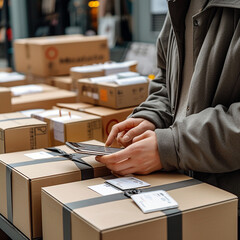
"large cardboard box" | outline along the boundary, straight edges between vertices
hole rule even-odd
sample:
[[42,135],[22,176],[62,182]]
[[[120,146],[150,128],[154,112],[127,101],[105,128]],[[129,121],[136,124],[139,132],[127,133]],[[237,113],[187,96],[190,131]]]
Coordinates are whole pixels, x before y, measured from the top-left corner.
[[107,62],[103,64],[97,64],[85,66],[81,66],[73,67],[70,70],[70,75],[72,79],[73,87],[75,89],[77,89],[77,80],[85,78],[91,78],[95,77],[106,76],[123,72],[131,71],[132,72],[136,72],[137,65],[137,61],[127,61],[125,62],[118,62],[120,63],[114,62]]
[[27,84],[27,80],[26,76],[15,72],[0,72],[0,86],[3,87],[9,87],[23,85]]
[[67,141],[77,142],[90,140],[94,139],[102,141],[102,122],[100,117],[94,115],[81,112],[64,109],[51,109],[53,110],[48,110],[34,114],[32,116],[47,123],[49,130],[49,140],[50,146],[55,146],[64,144]]
[[48,146],[47,129],[47,125],[45,122],[32,118],[27,117],[21,113],[8,113],[6,114],[0,114],[0,153],[6,153],[20,151],[46,147]]
[[148,95],[148,82],[144,83],[135,84],[127,85],[120,85],[116,83],[110,82],[104,82],[94,83],[89,79],[79,79],[78,82],[78,98],[80,102],[84,102],[96,105],[99,105],[117,109],[130,107],[138,105],[142,102],[145,101]]
[[35,75],[44,77],[48,76],[63,75],[69,74],[69,69],[74,66],[85,65],[104,62],[109,60],[109,50],[107,44],[107,38],[103,36],[75,36],[67,35],[65,36],[61,36],[37,38],[23,39],[15,40],[14,44],[15,60],[15,65],[18,72],[30,73]]
[[179,239],[188,240],[237,240],[237,197],[229,193],[209,185],[190,178],[184,175],[161,173],[158,173],[145,176],[138,176],[136,177],[151,184],[151,186],[140,190],[146,192],[160,189],[167,191],[170,196],[177,201],[179,207],[174,209],[154,212],[145,214],[138,207],[131,198],[127,197],[124,192],[103,196],[87,187],[104,183],[105,179],[101,178],[49,187],[42,188],[42,213],[43,235],[44,240],[56,239],[61,240],[79,240],[83,239],[100,240],[130,240],[134,239],[143,240],[149,239],[154,240],[175,240]]
[[[66,152],[67,154],[41,149],[5,154],[0,155],[0,213],[6,218],[29,239],[34,239],[42,237],[41,220],[41,187],[54,185],[82,180],[107,175],[109,174],[109,170],[99,162],[95,161],[95,156],[83,155],[80,154],[68,155],[74,152],[66,146],[61,146],[57,148]],[[94,141],[91,143],[100,144],[99,142]]]
[[59,102],[66,103],[73,103],[77,101],[77,94],[73,92],[65,90],[55,90],[57,91],[53,91],[24,95],[12,98],[12,111],[20,111],[30,109],[39,108],[46,109],[50,109],[54,106]]
[[4,87],[0,87],[0,103],[1,101],[0,108],[0,113],[5,113],[10,112],[12,111],[11,98],[11,92],[9,88]]

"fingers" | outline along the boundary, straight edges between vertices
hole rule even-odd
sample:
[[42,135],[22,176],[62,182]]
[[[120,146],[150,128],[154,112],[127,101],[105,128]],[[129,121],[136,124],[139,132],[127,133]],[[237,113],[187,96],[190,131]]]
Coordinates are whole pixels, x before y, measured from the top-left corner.
[[129,129],[133,128],[139,124],[144,120],[139,118],[133,119],[135,118],[130,118],[124,121],[114,125],[112,128],[110,133],[107,139],[105,144],[106,146],[110,146],[114,141],[117,137],[119,133],[124,132],[128,132]]

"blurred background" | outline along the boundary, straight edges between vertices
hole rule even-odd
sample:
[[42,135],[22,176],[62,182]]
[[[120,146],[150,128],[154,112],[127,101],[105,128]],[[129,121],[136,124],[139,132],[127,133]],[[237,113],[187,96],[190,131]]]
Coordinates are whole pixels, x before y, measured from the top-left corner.
[[113,61],[138,60],[142,74],[154,73],[156,66],[156,56],[155,45],[157,37],[162,27],[167,11],[167,5],[166,0],[101,0],[97,1],[79,0],[0,0],[0,67],[10,67],[14,69],[14,60],[13,40],[23,38],[72,34],[95,35],[103,35],[107,36],[110,50],[110,59]]

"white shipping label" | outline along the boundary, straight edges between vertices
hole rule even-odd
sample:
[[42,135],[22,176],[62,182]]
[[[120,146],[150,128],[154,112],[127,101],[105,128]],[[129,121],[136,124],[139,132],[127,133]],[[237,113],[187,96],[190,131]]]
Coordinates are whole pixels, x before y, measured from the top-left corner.
[[121,193],[122,191],[110,185],[110,184],[105,183],[103,184],[96,185],[90,186],[87,187],[98,193],[104,196],[115,194],[117,193]]
[[[64,124],[65,123],[57,121],[58,119],[59,118],[55,118],[51,120],[53,120],[54,138],[54,139],[61,142],[65,142]],[[57,119],[56,121],[54,120]]]
[[25,154],[24,155],[32,159],[41,159],[50,158],[54,157],[54,156],[46,152],[42,151],[38,152],[37,152]]
[[71,120],[77,119],[81,119],[82,117],[75,115],[67,115],[60,117],[52,118],[53,123],[54,135],[54,139],[56,140],[64,143],[65,141],[65,135],[64,122]]
[[0,72],[0,82],[7,82],[16,81],[20,81],[25,79],[25,76],[21,74],[14,72],[10,73],[6,72]]
[[159,191],[154,191],[143,193],[132,195],[131,197],[134,201],[144,213],[146,213],[163,210],[174,208],[176,208],[178,207],[178,203],[166,192],[162,190],[157,190]]
[[106,182],[122,190],[132,189],[137,188],[143,187],[150,186],[150,184],[134,177],[123,177],[114,179],[106,180]]

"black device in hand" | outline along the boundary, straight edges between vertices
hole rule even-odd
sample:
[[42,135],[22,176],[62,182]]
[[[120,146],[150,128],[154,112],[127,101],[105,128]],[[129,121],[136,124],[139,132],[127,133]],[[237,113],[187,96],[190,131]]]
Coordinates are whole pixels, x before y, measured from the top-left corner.
[[104,155],[108,155],[116,152],[121,150],[121,148],[106,147],[106,146],[95,145],[82,143],[72,142],[66,142],[65,144],[76,152],[81,153],[89,154],[93,155],[97,155],[101,156]]

